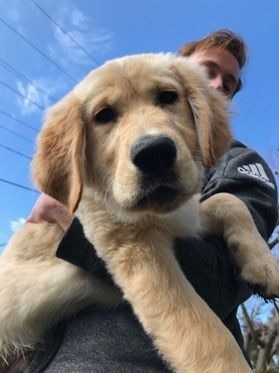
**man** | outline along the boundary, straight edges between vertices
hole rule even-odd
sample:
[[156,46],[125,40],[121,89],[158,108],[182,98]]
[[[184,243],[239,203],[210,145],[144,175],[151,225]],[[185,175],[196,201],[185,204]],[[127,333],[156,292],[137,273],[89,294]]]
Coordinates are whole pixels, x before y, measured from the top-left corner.
[[[38,348],[26,372],[30,373],[41,372],[135,372],[168,372],[168,369],[157,354],[150,340],[133,314],[129,304],[124,302],[110,310],[87,309],[72,319],[60,324],[47,335],[43,344]],[[228,249],[220,237],[210,237],[205,239],[177,239],[174,246],[178,261],[185,274],[197,291],[228,327],[243,349],[243,342],[239,324],[236,317],[237,306],[250,296],[251,292],[246,284],[239,279],[238,271],[230,261]],[[222,157],[214,169],[207,170],[202,193],[203,200],[216,193],[229,192],[241,199],[248,207],[262,236],[267,240],[274,229],[277,217],[277,199],[275,183],[271,171],[259,155],[235,141],[231,149]],[[231,99],[241,87],[240,72],[246,62],[246,51],[244,43],[238,36],[227,30],[220,30],[197,42],[185,44],[178,53],[183,56],[189,56],[207,69],[210,87],[221,91]],[[57,256],[80,266],[98,276],[111,280],[104,267],[102,261],[97,258],[93,248],[84,237],[78,221],[74,220],[58,249]],[[73,219],[64,207],[43,194],[34,208],[28,220],[35,222],[43,220],[56,221],[66,230]],[[261,176],[253,174],[254,167],[261,167],[264,171]]]

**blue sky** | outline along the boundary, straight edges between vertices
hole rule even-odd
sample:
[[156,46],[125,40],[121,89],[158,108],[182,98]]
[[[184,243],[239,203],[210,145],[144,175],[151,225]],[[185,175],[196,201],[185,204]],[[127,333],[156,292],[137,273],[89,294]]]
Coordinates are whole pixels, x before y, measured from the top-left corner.
[[[0,111],[0,178],[32,188],[29,170],[31,157],[34,151],[34,140],[43,120],[43,110],[73,87],[78,80],[98,64],[115,57],[130,54],[147,52],[176,51],[184,42],[198,39],[219,28],[231,28],[245,38],[249,48],[249,61],[244,73],[244,90],[235,98],[233,106],[235,114],[232,120],[234,133],[238,139],[257,150],[274,166],[274,150],[279,147],[278,90],[279,83],[278,72],[279,49],[278,36],[279,1],[275,0],[259,1],[259,0],[232,1],[210,0],[180,1],[138,0],[132,1],[114,0],[36,0],[39,5],[82,46],[86,49],[91,58],[75,45],[29,0],[0,0],[0,92],[1,96]],[[37,197],[35,193],[0,182],[0,244],[8,241],[18,220],[27,216]],[[62,69],[56,67],[13,32],[7,24],[17,31]],[[14,92],[14,90],[36,102],[39,106],[33,104]],[[31,80],[27,82],[18,72]],[[14,121],[11,116],[16,118],[22,122]],[[21,152],[21,156],[12,151]]]

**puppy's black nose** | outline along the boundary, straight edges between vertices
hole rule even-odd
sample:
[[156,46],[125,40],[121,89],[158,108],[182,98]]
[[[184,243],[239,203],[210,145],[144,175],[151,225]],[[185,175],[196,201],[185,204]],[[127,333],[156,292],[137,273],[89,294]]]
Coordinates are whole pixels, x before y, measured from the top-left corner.
[[157,136],[147,135],[138,139],[133,145],[131,149],[131,159],[133,163],[140,171],[146,175],[153,176],[162,174],[165,171],[167,171],[173,166],[176,159],[177,153],[176,147],[173,141],[169,138],[165,136]]

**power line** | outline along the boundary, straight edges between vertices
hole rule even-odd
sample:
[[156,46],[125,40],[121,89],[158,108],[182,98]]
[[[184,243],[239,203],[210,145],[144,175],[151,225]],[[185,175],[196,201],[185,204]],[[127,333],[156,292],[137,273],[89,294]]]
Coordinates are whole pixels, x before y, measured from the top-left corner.
[[32,100],[25,95],[21,93],[17,90],[1,80],[0,79],[0,84],[1,84],[7,88],[12,91],[16,94],[20,96],[36,106],[43,111],[46,109],[43,107],[35,101]]
[[41,193],[37,190],[25,186],[8,180],[1,178],[0,177],[0,182],[2,182],[19,188],[30,191],[35,193],[39,194]]
[[10,118],[26,127],[32,130],[37,133],[38,133],[38,130],[30,125],[24,122],[15,116],[8,113],[0,109],[0,113]]
[[13,74],[15,76],[21,79],[23,79],[30,83],[34,87],[39,91],[43,93],[53,101],[58,101],[58,98],[55,97],[51,95],[43,89],[22,73],[12,66],[7,62],[1,58],[0,59],[0,65],[9,72]]
[[33,141],[27,138],[26,137],[19,134],[14,131],[9,129],[5,127],[0,124],[0,128],[3,130],[5,130],[5,131],[10,133],[17,137],[18,137],[28,142],[33,144]]
[[99,62],[90,54],[88,53],[86,49],[77,42],[71,35],[48,14],[36,1],[32,0],[29,0],[51,21],[60,31],[61,31],[76,45],[79,49],[83,51],[84,54],[88,57],[98,66],[99,66]]
[[0,22],[1,22],[18,36],[23,40],[30,46],[35,50],[42,56],[55,66],[55,67],[61,71],[66,75],[73,81],[76,83],[78,82],[76,79],[63,68],[59,65],[52,59],[48,56],[25,37],[13,27],[0,17]]
[[2,144],[0,144],[0,147],[15,154],[16,154],[29,160],[32,160],[32,157],[30,157],[14,149],[9,147]]

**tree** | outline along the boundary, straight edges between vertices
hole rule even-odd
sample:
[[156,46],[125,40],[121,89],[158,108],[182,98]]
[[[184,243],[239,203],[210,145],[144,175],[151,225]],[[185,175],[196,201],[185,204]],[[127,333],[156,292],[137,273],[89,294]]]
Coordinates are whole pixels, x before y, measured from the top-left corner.
[[264,312],[269,314],[264,319],[262,316],[263,304],[262,302],[248,313],[247,308],[243,303],[241,306],[242,316],[241,314],[244,338],[244,347],[255,368],[256,372],[261,373],[268,372],[279,373],[279,309],[275,302]]
[[[244,346],[246,351],[254,366],[257,373],[279,373],[279,307],[276,300],[268,302],[258,299],[253,307],[248,312],[248,308],[246,304],[241,304],[241,313],[240,317],[242,324],[244,339]],[[270,249],[279,252],[279,218],[273,235],[269,243]],[[275,155],[273,171],[277,180],[277,185],[279,185],[279,148],[275,154]],[[278,212],[279,210],[279,203],[278,205]]]

